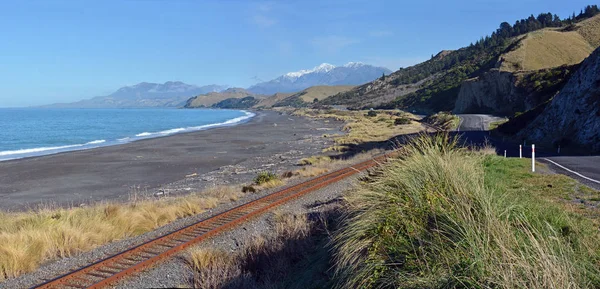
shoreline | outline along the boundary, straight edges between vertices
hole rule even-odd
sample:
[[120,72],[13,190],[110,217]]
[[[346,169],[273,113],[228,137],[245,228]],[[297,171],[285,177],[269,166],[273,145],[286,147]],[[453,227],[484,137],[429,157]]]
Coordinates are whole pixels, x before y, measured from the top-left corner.
[[[172,128],[156,132],[141,132],[132,136],[108,140],[104,139],[91,141],[86,143],[76,144],[68,144],[49,147],[38,147],[34,148],[10,150],[0,151],[0,163],[9,161],[40,157],[71,152],[89,150],[106,147],[123,145],[135,142],[140,141],[165,137],[208,130],[223,127],[229,127],[239,125],[251,121],[256,115],[256,111],[243,110],[232,110],[245,113],[245,115],[241,116],[217,123],[213,123],[191,127]],[[9,157],[13,155],[18,155],[15,157]],[[9,156],[7,158],[1,158]]]
[[295,167],[299,159],[320,153],[323,148],[331,145],[331,138],[324,138],[323,134],[340,133],[341,122],[310,119],[273,111],[252,111],[256,115],[242,123],[231,126],[222,126],[209,129],[138,140],[128,143],[91,149],[65,152],[48,155],[0,161],[0,211],[23,211],[46,207],[82,206],[104,201],[127,201],[132,195],[142,195],[148,197],[183,194],[201,190],[209,186],[224,185],[235,183],[250,182],[258,172],[266,170],[281,173]]

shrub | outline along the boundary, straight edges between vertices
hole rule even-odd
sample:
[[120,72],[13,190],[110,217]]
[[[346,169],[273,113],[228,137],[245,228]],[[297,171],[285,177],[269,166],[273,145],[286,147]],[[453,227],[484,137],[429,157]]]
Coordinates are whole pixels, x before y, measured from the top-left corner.
[[[527,161],[473,153],[457,147],[456,142],[445,135],[422,137],[405,147],[401,157],[392,162],[346,197],[347,212],[340,230],[335,234],[334,243],[336,254],[335,265],[341,288],[599,288],[600,284],[598,265],[598,231],[591,222],[565,212],[564,208],[539,197],[549,193],[542,190],[532,193],[535,188],[526,185],[537,177],[533,174],[527,175]],[[508,171],[521,164],[524,170],[511,175]]]
[[256,193],[256,189],[252,186],[243,186],[242,188],[242,192],[245,193]]
[[411,120],[407,118],[402,118],[402,117],[400,118],[396,118],[394,121],[394,125],[401,125],[410,124],[411,122]]
[[378,115],[376,111],[374,110],[370,110],[366,115],[366,116],[371,117],[376,117]]
[[269,172],[268,172],[265,171],[260,173],[255,177],[254,182],[256,185],[260,185],[273,181],[278,180],[278,176],[276,174]]

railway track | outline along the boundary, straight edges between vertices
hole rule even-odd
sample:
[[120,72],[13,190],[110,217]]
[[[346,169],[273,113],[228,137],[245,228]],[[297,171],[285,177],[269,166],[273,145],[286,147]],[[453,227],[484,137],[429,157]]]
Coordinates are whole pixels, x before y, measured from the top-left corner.
[[135,274],[156,264],[191,246],[236,226],[252,218],[260,215],[278,206],[335,182],[368,169],[385,160],[390,155],[382,155],[370,160],[314,178],[310,180],[284,189],[229,210],[149,241],[86,266],[72,271],[31,288],[102,288],[115,283],[128,276]]

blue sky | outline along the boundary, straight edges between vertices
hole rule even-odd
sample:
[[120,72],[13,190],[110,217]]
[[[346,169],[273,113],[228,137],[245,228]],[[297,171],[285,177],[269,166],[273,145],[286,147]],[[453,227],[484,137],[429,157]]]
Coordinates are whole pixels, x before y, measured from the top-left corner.
[[458,49],[495,30],[502,21],[513,23],[518,19],[543,12],[552,12],[564,17],[594,2],[557,0],[401,1],[312,1],[223,1],[163,0],[41,1],[0,1],[0,107],[33,105],[77,100],[110,93],[122,86],[143,82],[161,82],[177,80],[196,85],[221,84],[246,87],[259,80],[269,80],[287,72],[311,68],[324,62],[340,65],[350,61],[358,61],[387,67],[393,70],[420,62],[443,49]]

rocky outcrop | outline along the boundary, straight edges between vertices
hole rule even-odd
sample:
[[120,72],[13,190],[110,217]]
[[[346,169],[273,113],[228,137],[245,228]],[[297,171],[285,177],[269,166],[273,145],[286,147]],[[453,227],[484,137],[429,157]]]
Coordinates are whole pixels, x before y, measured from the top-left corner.
[[524,111],[532,108],[535,104],[529,103],[526,96],[517,86],[517,78],[513,73],[509,72],[492,69],[479,77],[467,80],[461,86],[453,113],[488,113],[511,116],[515,111]]
[[555,96],[545,110],[520,133],[521,137],[540,142],[567,145],[576,145],[590,148],[596,152],[600,151],[600,49],[596,49],[581,65],[563,88],[559,94]]

